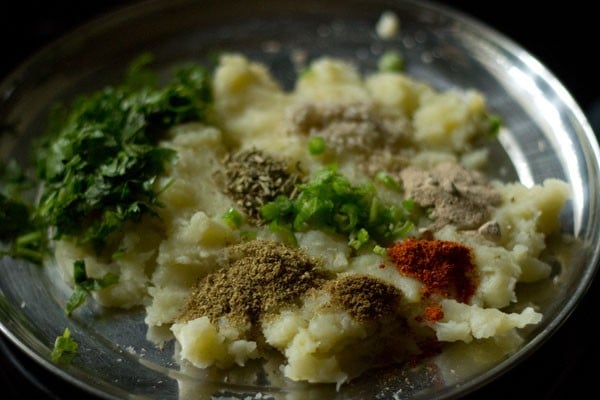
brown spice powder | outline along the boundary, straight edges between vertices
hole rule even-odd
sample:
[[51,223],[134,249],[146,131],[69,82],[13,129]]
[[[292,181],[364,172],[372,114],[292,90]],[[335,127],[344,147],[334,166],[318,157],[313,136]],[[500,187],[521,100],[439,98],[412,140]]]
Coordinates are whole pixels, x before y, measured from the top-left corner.
[[288,247],[281,243],[262,240],[253,240],[228,248],[228,263],[217,271],[206,276],[196,284],[179,319],[181,321],[187,321],[207,315],[213,323],[221,316],[227,316],[232,322],[243,324],[249,323],[254,324],[267,314],[275,313],[284,305],[292,304],[309,289],[320,286],[326,278],[326,272],[319,269],[319,263],[299,249]]
[[402,295],[398,289],[384,281],[377,278],[366,275],[358,274],[353,274],[329,281],[324,287],[331,295],[332,304],[339,306],[346,310],[351,316],[359,321],[366,321],[375,320],[390,314],[394,312],[397,308],[401,299]]

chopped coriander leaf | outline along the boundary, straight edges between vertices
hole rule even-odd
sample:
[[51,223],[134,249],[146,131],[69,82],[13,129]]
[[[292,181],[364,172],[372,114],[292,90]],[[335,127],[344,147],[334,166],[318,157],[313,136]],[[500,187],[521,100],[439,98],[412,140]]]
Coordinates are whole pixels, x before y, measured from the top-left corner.
[[75,285],[72,293],[66,305],[66,309],[67,315],[71,315],[75,310],[83,305],[87,299],[89,292],[79,285]]
[[386,244],[407,234],[414,225],[408,218],[409,213],[400,206],[383,204],[376,195],[373,185],[352,186],[346,177],[336,172],[335,168],[328,168],[316,174],[309,182],[299,185],[299,195],[293,200],[285,196],[279,196],[273,201],[264,205],[261,209],[261,217],[270,224],[271,229],[280,233],[284,232],[288,237],[291,232],[312,229],[322,229],[331,230],[348,236],[350,245],[357,249],[372,239],[376,243]]
[[156,215],[157,208],[161,206],[156,197],[161,188],[154,187],[157,177],[164,171],[165,165],[176,156],[174,151],[157,145],[163,133],[170,127],[183,122],[204,120],[212,100],[208,74],[201,66],[182,67],[175,74],[175,79],[163,88],[156,86],[153,74],[143,68],[150,59],[142,57],[131,65],[127,79],[123,85],[110,87],[76,99],[69,108],[58,108],[53,115],[48,134],[37,149],[36,156],[37,177],[43,182],[43,190],[36,216],[46,227],[54,228],[54,240],[67,236],[76,238],[83,244],[89,244],[99,253],[105,249],[110,236],[122,230],[127,221],[136,222],[144,215]]
[[77,353],[78,344],[72,337],[69,329],[65,327],[64,333],[60,336],[55,339],[55,343],[50,355],[52,361],[56,363],[65,364],[70,364]]
[[230,208],[230,209],[226,211],[222,218],[227,224],[229,226],[232,228],[238,228],[243,224],[244,220],[243,216],[239,211],[234,208]]
[[326,143],[324,138],[319,136],[314,136],[316,137],[311,138],[308,144],[308,149],[310,154],[313,155],[320,155],[324,153],[326,149]]
[[391,50],[384,53],[379,60],[378,67],[379,71],[384,72],[399,72],[404,70],[404,57],[399,51]]
[[502,125],[502,121],[500,117],[498,115],[494,114],[489,114],[488,116],[489,126],[489,130],[490,134],[494,136],[498,135],[499,132]]
[[68,315],[71,315],[73,311],[84,304],[88,296],[92,291],[101,289],[117,283],[118,281],[118,276],[109,272],[100,279],[89,278],[86,271],[85,262],[81,260],[76,260],[73,265],[74,289],[66,305],[66,311]]

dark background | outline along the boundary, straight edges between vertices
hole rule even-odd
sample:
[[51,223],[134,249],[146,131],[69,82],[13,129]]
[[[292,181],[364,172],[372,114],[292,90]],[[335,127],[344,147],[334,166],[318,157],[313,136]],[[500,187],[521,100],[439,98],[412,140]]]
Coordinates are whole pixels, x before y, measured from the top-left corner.
[[[591,2],[577,1],[560,2],[494,1],[446,1],[440,2],[464,12],[506,35],[527,50],[549,68],[571,93],[589,119],[598,135],[600,131],[600,87],[597,75],[600,68],[598,57],[600,33],[598,18],[590,7]],[[575,311],[560,330],[551,337],[539,350],[518,366],[484,388],[469,395],[464,399],[535,399],[556,400],[572,397],[579,393],[597,393],[599,349],[597,343],[596,326],[599,283],[596,281]],[[0,79],[44,45],[100,14],[108,12],[132,2],[110,0],[99,1],[85,0],[72,4],[64,1],[0,0]],[[0,335],[0,397],[5,400],[21,398],[50,399],[93,398],[64,383],[25,358],[20,351]]]

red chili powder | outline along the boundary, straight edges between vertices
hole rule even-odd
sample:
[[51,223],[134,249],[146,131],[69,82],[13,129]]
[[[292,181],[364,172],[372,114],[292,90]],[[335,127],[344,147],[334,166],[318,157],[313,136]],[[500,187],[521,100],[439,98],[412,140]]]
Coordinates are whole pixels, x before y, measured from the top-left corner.
[[467,303],[474,294],[478,281],[475,267],[472,262],[472,249],[460,243],[451,241],[418,239],[409,238],[388,249],[388,254],[400,272],[407,276],[418,279],[425,285],[424,294],[427,298],[435,293],[447,298],[453,298],[460,302]]
[[424,321],[429,322],[435,322],[440,320],[444,318],[444,313],[442,307],[439,305],[430,305],[432,306],[427,306],[424,311],[423,316],[420,318]]

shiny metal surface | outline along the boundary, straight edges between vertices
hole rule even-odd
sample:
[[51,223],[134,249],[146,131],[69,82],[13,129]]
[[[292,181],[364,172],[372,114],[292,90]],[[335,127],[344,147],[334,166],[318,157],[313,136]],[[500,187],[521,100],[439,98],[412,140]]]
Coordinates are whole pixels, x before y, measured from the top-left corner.
[[[573,233],[581,246],[567,260],[555,286],[541,284],[523,293],[521,302],[534,301],[546,316],[542,324],[526,332],[527,344],[515,354],[494,366],[486,366],[448,386],[434,387],[426,366],[408,371],[397,371],[397,378],[385,380],[368,377],[338,392],[326,386],[313,388],[227,385],[211,377],[197,377],[180,373],[172,358],[172,347],[160,351],[145,339],[144,310],[114,313],[88,306],[69,319],[62,308],[70,291],[52,275],[51,266],[43,268],[5,258],[0,261],[0,331],[42,365],[92,393],[105,398],[139,397],[152,399],[207,398],[216,394],[236,396],[263,394],[267,398],[302,398],[357,399],[393,396],[400,393],[407,398],[445,399],[460,396],[490,381],[535,350],[565,321],[589,286],[599,262],[599,150],[588,123],[568,92],[539,62],[514,43],[477,22],[441,6],[415,1],[283,1],[274,2],[246,1],[232,6],[223,1],[149,1],[106,17],[85,26],[40,52],[0,84],[0,121],[16,124],[20,135],[0,137],[0,158],[15,154],[24,159],[28,142],[42,130],[50,103],[116,81],[131,58],[142,51],[152,51],[157,57],[156,67],[165,72],[178,63],[190,60],[205,62],[220,50],[235,50],[266,63],[289,88],[295,78],[298,59],[330,54],[359,62],[364,71],[376,69],[378,55],[391,48],[400,48],[406,57],[407,73],[443,89],[451,87],[472,87],[482,91],[507,126],[491,164],[501,179],[518,179],[527,184],[538,183],[551,176],[569,181],[575,197],[561,218],[566,233]],[[70,367],[58,367],[48,360],[54,340],[68,326],[80,344],[78,356]],[[401,35],[395,40],[380,40],[373,31],[381,11],[395,10],[401,21]]]

